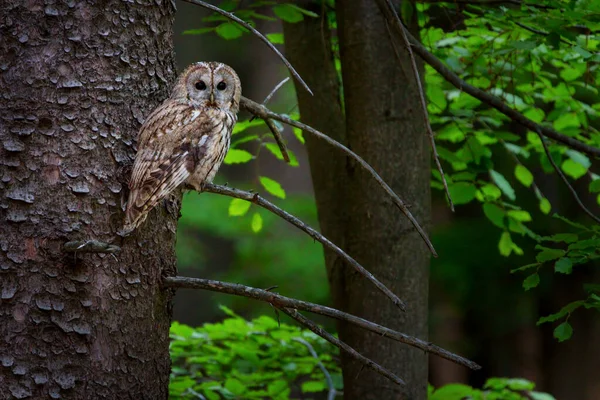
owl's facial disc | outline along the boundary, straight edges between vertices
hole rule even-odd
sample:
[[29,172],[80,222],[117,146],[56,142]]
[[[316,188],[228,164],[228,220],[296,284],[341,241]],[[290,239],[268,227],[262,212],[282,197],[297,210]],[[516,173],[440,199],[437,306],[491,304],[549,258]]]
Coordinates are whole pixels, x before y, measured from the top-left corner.
[[[229,111],[237,112],[241,93],[240,81],[233,69],[221,63],[213,62],[203,62],[191,65],[183,75],[183,81],[177,84],[173,96],[185,98],[195,106],[204,107],[213,107]],[[185,90],[182,91],[177,89],[178,87]]]

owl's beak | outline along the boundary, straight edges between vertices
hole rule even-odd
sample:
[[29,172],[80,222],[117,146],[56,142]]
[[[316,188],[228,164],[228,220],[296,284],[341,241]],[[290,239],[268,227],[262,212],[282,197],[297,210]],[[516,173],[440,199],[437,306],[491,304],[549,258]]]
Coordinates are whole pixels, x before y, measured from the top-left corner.
[[210,103],[214,103],[214,94],[211,90],[209,101],[210,99]]

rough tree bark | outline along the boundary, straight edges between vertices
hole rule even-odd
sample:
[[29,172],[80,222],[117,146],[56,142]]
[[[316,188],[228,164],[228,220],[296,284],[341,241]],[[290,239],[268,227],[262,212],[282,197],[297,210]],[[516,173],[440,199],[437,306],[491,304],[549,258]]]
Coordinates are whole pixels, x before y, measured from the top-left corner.
[[[343,142],[373,166],[381,175],[411,206],[411,211],[424,226],[430,225],[430,153],[416,86],[407,51],[400,43],[397,47],[401,60],[396,58],[383,17],[374,1],[368,0],[338,0],[336,5],[342,69],[345,115],[340,106],[327,26],[322,20],[306,18],[302,23],[284,25],[286,54],[316,94],[313,99],[297,86],[301,116],[305,122]],[[408,311],[404,314],[370,284],[331,254],[327,253],[326,262],[335,307],[419,337],[427,338],[427,311],[429,251],[411,225],[367,174],[344,157],[325,150],[326,145],[306,138],[321,228],[324,234],[340,245],[408,303]],[[338,327],[340,338],[367,356],[396,372],[409,384],[406,390],[369,371],[363,370],[359,364],[342,355],[342,366],[344,374],[344,396],[348,399],[426,399],[427,375],[427,355],[339,322]],[[320,12],[322,7],[312,7],[313,11]]]
[[127,185],[128,170],[134,155],[134,140],[142,120],[168,93],[175,76],[172,34],[174,7],[171,1],[82,1],[6,0],[0,3],[0,152],[1,170],[0,219],[3,225],[0,240],[0,398],[142,399],[167,397],[170,363],[168,349],[172,293],[159,290],[160,274],[173,274],[175,267],[174,245],[177,207],[159,207],[138,234],[119,242],[123,250],[116,255],[64,253],[62,247],[66,241],[93,239],[110,242],[123,220],[121,205]]

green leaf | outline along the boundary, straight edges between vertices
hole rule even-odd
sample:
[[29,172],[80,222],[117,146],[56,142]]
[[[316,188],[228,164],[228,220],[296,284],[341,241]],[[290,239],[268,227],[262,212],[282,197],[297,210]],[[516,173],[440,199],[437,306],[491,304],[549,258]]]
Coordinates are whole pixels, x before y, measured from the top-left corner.
[[596,179],[596,180],[591,181],[589,185],[589,190],[591,193],[595,193],[600,192],[600,179]]
[[475,186],[471,183],[467,182],[459,182],[457,183],[449,184],[449,191],[454,204],[464,204],[468,203],[474,199],[476,195],[477,190]]
[[303,383],[302,384],[301,389],[303,393],[312,392],[320,392],[326,389],[327,388],[324,381],[308,381]]
[[[268,142],[263,144],[266,149],[270,152],[279,160],[284,160],[283,156],[279,147],[276,143],[270,142]],[[299,165],[299,164],[295,155],[290,149],[287,149],[288,154],[290,159],[290,161],[289,165],[294,167]]]
[[547,215],[548,214],[550,213],[551,209],[551,205],[548,199],[546,198],[541,198],[540,201],[539,207],[541,212]]
[[514,173],[516,178],[526,187],[530,187],[533,182],[533,176],[531,172],[524,166],[521,164],[517,164]]
[[543,248],[545,249],[541,252],[536,255],[536,260],[541,263],[557,259],[565,255],[567,251],[560,249]]
[[181,34],[186,35],[198,35],[203,34],[209,32],[211,32],[215,29],[210,27],[208,28],[203,28],[186,30]]
[[268,384],[268,393],[272,399],[287,389],[288,390],[289,390],[288,386],[287,381],[279,379],[281,380],[276,380]]
[[575,179],[579,179],[587,173],[587,168],[575,161],[569,158],[563,161],[561,168],[565,174]]
[[260,214],[258,213],[254,213],[252,219],[251,224],[251,228],[254,233],[257,233],[261,231],[263,226],[263,220]]
[[290,4],[281,4],[273,7],[273,12],[282,20],[289,23],[296,23],[302,21],[304,17],[302,12],[298,8]]
[[566,321],[556,327],[553,334],[556,339],[560,342],[562,342],[571,338],[573,331],[573,329],[571,325]]
[[571,159],[577,163],[581,165],[587,169],[591,167],[591,162],[589,158],[584,154],[580,152],[571,149],[567,149],[565,152],[569,157]]
[[245,215],[248,211],[251,205],[252,204],[248,201],[240,199],[235,198],[231,200],[228,211],[229,216],[241,216]]
[[243,395],[246,391],[247,390],[245,385],[239,380],[234,378],[228,378],[225,382],[225,383],[224,387],[232,393],[236,395]]
[[553,126],[558,132],[567,128],[576,128],[580,126],[580,122],[579,119],[575,113],[563,113],[553,122]]
[[230,149],[227,154],[224,160],[224,164],[234,164],[245,163],[253,159],[253,155],[247,151],[239,149]]
[[467,385],[461,384],[449,384],[443,386],[434,392],[429,398],[429,400],[440,400],[459,399],[470,398],[474,394],[475,390],[471,387]]
[[524,112],[525,116],[533,121],[537,123],[541,123],[544,119],[545,115],[544,111],[538,108],[531,108]]
[[[490,183],[488,183],[483,186],[480,189],[483,195],[483,200],[496,200],[500,198],[502,193],[499,188],[495,185]],[[453,177],[455,180],[454,176]]]
[[246,29],[242,27],[236,23],[232,22],[226,22],[217,26],[215,30],[218,35],[227,40],[235,39],[241,37],[246,30]]
[[[505,213],[504,209],[493,203],[483,203],[483,211],[486,216],[492,223],[500,228],[505,228],[504,219]],[[502,248],[499,252],[503,253]],[[509,250],[507,255],[511,254]],[[501,241],[502,243],[502,238]]]
[[285,199],[286,195],[285,191],[280,184],[276,181],[268,177],[260,176],[259,180],[263,187],[272,195],[280,198]]
[[528,222],[532,220],[531,216],[528,211],[520,210],[509,210],[507,213],[508,217],[520,222]]
[[524,271],[532,268],[537,267],[541,264],[537,263],[531,263],[533,264],[528,264],[511,270],[510,273],[514,273]]
[[293,130],[293,132],[297,139],[299,141],[303,144],[305,143],[305,139],[304,139],[302,130],[298,128],[294,127]]
[[534,273],[526,278],[523,282],[523,287],[526,291],[532,288],[533,288],[537,287],[540,281],[540,279],[538,273]]
[[573,265],[571,259],[567,257],[561,257],[555,264],[555,272],[566,274],[571,274]]
[[506,231],[502,233],[500,240],[498,244],[499,251],[501,255],[507,257],[511,254],[513,246],[513,244],[510,233]]
[[282,33],[270,33],[265,35],[268,40],[273,44],[284,44],[284,37]]
[[509,199],[514,201],[516,198],[514,190],[510,184],[503,175],[498,172],[494,170],[490,170],[490,174],[492,179],[500,189]]

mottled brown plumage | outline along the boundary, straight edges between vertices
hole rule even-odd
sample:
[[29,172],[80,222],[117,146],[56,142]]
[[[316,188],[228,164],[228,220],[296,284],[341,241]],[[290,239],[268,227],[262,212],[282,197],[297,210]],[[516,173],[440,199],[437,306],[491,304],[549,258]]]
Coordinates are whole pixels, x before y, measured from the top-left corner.
[[130,192],[126,210],[124,233],[129,233],[139,226],[153,207],[183,183],[201,192],[203,182],[211,182],[218,170],[229,148],[232,129],[237,119],[241,90],[240,80],[234,70],[228,66],[218,62],[200,62],[190,66],[180,75],[170,97],[152,112],[141,127],[138,139],[138,148],[129,185]]

